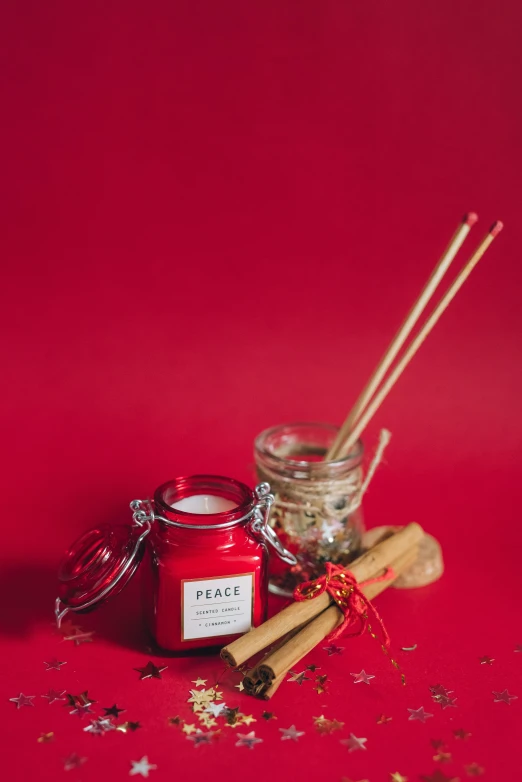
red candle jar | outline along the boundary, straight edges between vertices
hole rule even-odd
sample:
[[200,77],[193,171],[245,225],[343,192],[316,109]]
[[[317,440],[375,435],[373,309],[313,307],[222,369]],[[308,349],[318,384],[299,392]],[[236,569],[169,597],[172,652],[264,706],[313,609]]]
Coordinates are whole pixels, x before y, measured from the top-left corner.
[[267,522],[273,498],[268,483],[259,484],[254,491],[244,484],[230,478],[206,475],[178,478],[157,488],[153,500],[132,501],[133,525],[113,527],[101,526],[84,534],[68,551],[59,571],[60,587],[55,609],[58,625],[68,611],[85,612],[121,590],[128,582],[142,560],[145,615],[148,626],[157,645],[165,651],[181,652],[204,647],[222,646],[266,620],[268,588],[268,542],[289,565],[297,561],[283,546]]

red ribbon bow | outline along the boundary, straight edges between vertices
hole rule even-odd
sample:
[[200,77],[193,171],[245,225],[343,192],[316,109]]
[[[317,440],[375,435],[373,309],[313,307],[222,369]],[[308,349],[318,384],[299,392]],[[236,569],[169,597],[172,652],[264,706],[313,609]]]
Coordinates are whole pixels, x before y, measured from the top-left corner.
[[340,566],[327,562],[325,575],[297,586],[294,592],[294,599],[299,602],[308,599],[313,599],[327,591],[343,613],[344,621],[326,639],[333,641],[343,635],[349,626],[358,623],[358,628],[346,637],[361,636],[368,628],[374,637],[370,624],[370,616],[374,619],[380,630],[383,647],[386,651],[390,644],[390,639],[380,616],[370,600],[364,594],[361,588],[367,585],[391,579],[394,575],[392,568],[387,568],[383,575],[359,583],[352,572]]

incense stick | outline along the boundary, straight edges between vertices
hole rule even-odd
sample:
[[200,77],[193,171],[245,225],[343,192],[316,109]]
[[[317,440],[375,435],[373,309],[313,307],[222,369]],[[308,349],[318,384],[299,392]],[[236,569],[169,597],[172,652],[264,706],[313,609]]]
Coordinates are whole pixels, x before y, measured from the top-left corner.
[[389,376],[362,415],[344,443],[338,450],[338,457],[346,455],[357,441],[361,434],[417,351],[469,276],[492,242],[502,229],[503,225],[501,221],[496,221],[492,227],[458,275],[420,331],[408,348]]
[[455,232],[446,249],[427,282],[370,378],[339,431],[335,440],[325,457],[325,461],[331,461],[339,456],[339,451],[373,396],[386,373],[402,347],[450,266],[472,227],[478,219],[476,213],[468,213],[464,217],[462,222]]

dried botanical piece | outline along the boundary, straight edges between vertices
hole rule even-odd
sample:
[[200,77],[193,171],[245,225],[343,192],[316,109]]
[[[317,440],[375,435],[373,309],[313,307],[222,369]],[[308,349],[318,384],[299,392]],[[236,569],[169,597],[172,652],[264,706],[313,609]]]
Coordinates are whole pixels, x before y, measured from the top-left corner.
[[47,667],[46,670],[60,670],[63,665],[67,664],[66,662],[60,661],[59,661],[55,658],[54,657],[51,661],[47,662],[44,661],[44,663]]
[[282,733],[281,740],[292,740],[296,743],[301,736],[305,735],[305,731],[298,731],[295,726],[296,725],[292,725],[287,729],[280,728],[279,731]]
[[262,739],[256,737],[254,731],[247,734],[238,734],[238,740],[234,746],[238,747],[244,746],[252,750],[257,743],[262,743]]
[[493,691],[494,698],[494,702],[503,702],[510,705],[511,700],[518,699],[518,696],[509,694],[507,689],[501,692]]
[[25,696],[22,692],[18,697],[9,698],[9,702],[15,702],[17,710],[23,707],[35,706],[32,702],[36,696]]
[[465,740],[471,736],[471,733],[470,733],[463,729],[458,729],[453,731],[454,737],[457,739],[461,740]]
[[41,697],[48,699],[49,705],[57,701],[66,700],[62,697],[65,693],[65,689],[64,691],[57,691],[51,688],[49,689],[47,694],[42,695]]
[[472,763],[465,766],[466,772],[469,776],[479,776],[484,775],[485,769],[475,762]]
[[131,761],[132,768],[129,772],[129,775],[133,776],[138,774],[145,778],[149,777],[149,771],[157,769],[157,766],[148,762],[148,756],[143,756],[140,761]]
[[433,717],[433,715],[429,713],[425,712],[424,708],[422,707],[416,709],[412,709],[408,708],[407,710],[410,714],[408,719],[411,721],[419,721],[425,723],[427,719]]
[[161,674],[168,666],[157,667],[150,660],[143,668],[139,668],[133,669],[140,673],[140,680],[150,678],[162,679]]
[[350,733],[350,737],[347,739],[340,740],[340,743],[347,746],[349,752],[360,750],[367,750],[365,743],[367,742],[367,738],[360,738],[356,737],[353,733]]
[[50,742],[54,740],[54,732],[50,732],[48,733],[42,733],[39,738],[38,736],[37,742],[40,743],[46,743]]
[[365,673],[364,668],[359,674],[351,673],[350,675],[354,677],[354,683],[364,683],[369,685],[371,679],[375,678],[375,676],[370,674]]

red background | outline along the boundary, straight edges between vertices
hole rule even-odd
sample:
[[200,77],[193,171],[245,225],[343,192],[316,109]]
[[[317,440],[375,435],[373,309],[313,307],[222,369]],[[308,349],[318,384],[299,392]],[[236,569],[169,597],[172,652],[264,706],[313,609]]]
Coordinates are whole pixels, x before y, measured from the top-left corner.
[[[293,777],[384,780],[396,769],[413,780],[434,770],[430,738],[448,739],[456,762],[444,772],[465,778],[463,763],[480,762],[489,780],[515,780],[520,766],[516,733],[522,696],[520,604],[521,307],[520,206],[522,115],[520,107],[522,9],[518,2],[287,2],[4,3],[1,30],[2,129],[3,371],[2,696],[3,774],[24,779],[62,779],[62,759],[75,750],[90,760],[66,779],[127,779],[130,760],[149,754],[154,782],[173,779]],[[265,741],[251,752],[234,746],[232,730],[214,747],[196,748],[165,721],[177,713],[187,719],[190,679],[217,675],[216,658],[171,660],[163,681],[139,681],[132,669],[145,663],[135,586],[82,624],[97,630],[95,643],[75,647],[54,635],[50,624],[59,554],[80,531],[100,521],[127,518],[126,504],[173,476],[207,470],[253,481],[251,441],[263,427],[292,419],[341,421],[459,221],[468,208],[482,216],[465,253],[498,216],[507,225],[365,435],[369,446],[383,424],[395,435],[365,502],[368,525],[418,520],[443,542],[447,571],[441,583],[416,593],[388,592],[379,601],[396,649],[418,642],[417,652],[401,656],[410,683],[404,689],[370,641],[350,641],[342,657],[310,656],[332,680],[329,696],[318,696],[310,685],[285,684],[270,706],[279,720],[260,721],[262,705],[230,692],[224,699],[259,718],[251,727]],[[86,689],[103,705],[122,704],[144,727],[134,734],[91,738],[60,704],[16,711],[9,696],[40,694],[61,683],[70,693]],[[429,699],[428,685],[440,682],[456,691],[458,708],[443,711]],[[312,716],[321,714],[346,722],[342,734],[320,737],[313,730]],[[337,740],[351,733],[368,738],[368,751],[349,754]],[[278,728],[294,723],[307,734],[298,744],[280,741]],[[436,716],[425,725],[408,721],[406,708],[422,705]],[[376,675],[370,687],[354,687],[349,673],[363,667]],[[491,691],[507,688],[520,697],[509,706],[493,702]],[[54,656],[69,661],[62,671],[45,673],[42,661]],[[451,731],[462,726],[474,735],[466,742],[454,742]],[[40,730],[56,732],[54,744],[36,744]],[[375,725],[380,711],[394,716],[388,725]],[[484,653],[496,658],[491,668],[477,662]]]

